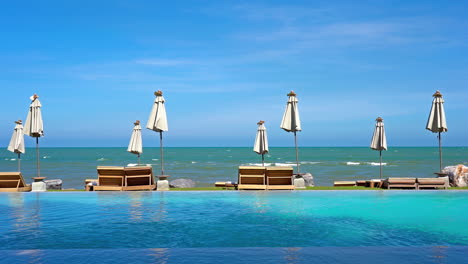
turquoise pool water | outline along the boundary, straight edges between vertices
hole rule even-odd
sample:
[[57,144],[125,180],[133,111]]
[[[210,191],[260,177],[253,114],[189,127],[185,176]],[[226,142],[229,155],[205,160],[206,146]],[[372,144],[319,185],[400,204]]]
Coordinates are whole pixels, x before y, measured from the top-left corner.
[[[459,260],[468,247],[468,230],[465,226],[468,221],[468,192],[462,191],[297,191],[291,192],[138,192],[7,193],[0,194],[0,254],[11,260],[20,256],[28,259],[47,258],[56,259],[54,255],[70,256],[76,254],[76,260],[85,252],[90,255],[103,251],[111,257],[133,252],[140,252],[137,256],[160,259],[169,258],[169,263],[181,263],[174,257],[194,252],[204,260],[209,259],[209,252],[222,252],[227,255],[267,257],[283,259],[291,255],[299,260],[314,252],[327,258],[323,248],[330,252],[341,252],[346,261],[372,250],[387,252],[390,261],[400,254],[416,257],[426,256],[429,261],[438,254]],[[263,256],[260,252],[270,252]],[[401,252],[394,255],[388,252]]]

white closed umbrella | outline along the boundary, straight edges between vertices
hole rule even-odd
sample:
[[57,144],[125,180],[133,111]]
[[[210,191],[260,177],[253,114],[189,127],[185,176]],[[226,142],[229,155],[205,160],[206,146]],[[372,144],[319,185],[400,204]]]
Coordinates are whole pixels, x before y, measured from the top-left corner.
[[159,90],[154,93],[156,96],[149,118],[146,127],[149,129],[160,133],[160,147],[161,169],[161,175],[165,175],[164,174],[163,141],[162,132],[168,131],[167,116],[166,117],[165,101],[162,91]]
[[265,121],[260,121],[257,123],[258,127],[254,145],[253,151],[260,155],[262,155],[262,166],[264,166],[264,155],[269,152],[268,147],[268,141],[267,137],[266,128],[264,125]]
[[434,99],[433,99],[431,108],[426,127],[426,129],[434,133],[438,133],[439,148],[440,168],[440,172],[442,172],[442,150],[441,133],[448,131],[445,114],[444,105],[444,100],[442,95],[440,91],[436,91],[433,95]]
[[13,153],[17,153],[18,157],[18,170],[20,173],[21,169],[21,154],[26,152],[25,151],[24,138],[24,133],[21,119],[17,121],[15,121],[16,124],[9,144],[7,149]]
[[380,179],[382,179],[382,150],[387,150],[387,144],[384,126],[383,120],[380,116],[376,119],[376,123],[374,132],[371,143],[370,148],[374,150],[378,150],[380,155]]
[[298,102],[295,91],[291,91],[288,95],[288,100],[287,104],[282,120],[280,127],[288,132],[293,132],[294,134],[295,146],[296,154],[297,172],[300,173],[299,163],[298,152],[297,137],[296,132],[301,130],[301,125],[298,108],[297,106]]
[[37,167],[37,177],[40,177],[40,168],[39,145],[39,138],[44,136],[43,122],[41,112],[41,108],[42,106],[38,98],[37,94],[30,97],[31,101],[32,101],[30,105],[24,128],[24,134],[36,138],[36,145]]
[[140,122],[139,120],[136,120],[131,137],[127,151],[134,154],[137,154],[138,158],[138,165],[140,165],[140,156],[142,152],[143,154],[142,142],[142,138]]

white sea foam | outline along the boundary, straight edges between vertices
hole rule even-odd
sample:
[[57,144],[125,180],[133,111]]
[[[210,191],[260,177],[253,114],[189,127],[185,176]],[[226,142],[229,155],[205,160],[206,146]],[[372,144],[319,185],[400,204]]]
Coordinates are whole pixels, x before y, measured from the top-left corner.
[[299,163],[302,164],[319,164],[323,162],[317,162],[307,161],[303,161]]
[[198,162],[193,161],[190,163],[195,164]]
[[[369,162],[366,164],[373,166],[380,166],[380,163],[376,162]],[[386,166],[388,164],[386,163],[382,163],[382,166]]]
[[103,161],[108,159],[103,158],[100,158],[96,160],[99,161]]
[[17,161],[16,160],[15,158],[13,158],[9,160],[13,161]]
[[47,159],[51,157],[49,156],[43,156],[43,159]]
[[127,164],[127,167],[131,167],[142,166],[150,166],[153,164],[142,164],[138,165],[137,163],[131,163]]
[[292,166],[297,166],[297,164],[289,163],[275,163],[275,166],[285,166],[283,167]]
[[[246,165],[253,166],[263,166],[263,164],[261,163],[249,163]],[[271,163],[264,163],[264,166],[270,166],[273,164]]]
[[158,159],[151,159],[154,161],[160,160]]
[[355,166],[356,165],[360,165],[362,163],[358,162],[346,162],[346,165],[354,165]]

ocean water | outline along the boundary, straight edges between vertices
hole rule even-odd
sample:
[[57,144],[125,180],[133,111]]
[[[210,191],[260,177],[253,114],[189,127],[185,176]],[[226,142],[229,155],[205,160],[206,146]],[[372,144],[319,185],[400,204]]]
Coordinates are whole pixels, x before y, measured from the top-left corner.
[[[258,165],[261,161],[261,156],[253,152],[251,148],[244,147],[234,148],[226,147],[222,148],[165,148],[164,152],[165,164],[165,173],[172,177],[169,179],[186,178],[194,180],[198,186],[212,186],[215,181],[237,181],[237,169],[239,165]],[[379,152],[363,147],[300,147],[300,172],[308,172],[313,174],[316,185],[329,186],[336,180],[351,180],[379,178]],[[96,166],[124,166],[137,163],[137,156],[126,152],[126,148],[42,148],[40,152],[41,168],[41,175],[51,179],[61,178],[64,183],[64,188],[84,188],[84,180],[88,178],[97,178]],[[395,147],[383,152],[384,177],[434,177],[433,173],[439,170],[439,161],[438,148],[426,147]],[[266,155],[265,162],[269,165],[295,165],[295,153],[294,148],[285,148],[275,147],[270,149],[270,153]],[[445,147],[444,152],[444,165],[468,164],[468,147]],[[35,176],[36,162],[35,150],[30,148],[22,157],[22,171],[28,183]],[[142,164],[152,164],[155,176],[160,174],[160,159],[159,148],[145,148],[141,158]],[[0,152],[0,171],[17,171],[17,156],[3,148]]]
[[99,263],[104,260],[110,263],[116,263],[136,261],[160,263],[219,263],[220,259],[226,263],[309,263],[312,259],[320,263],[462,263],[467,260],[468,230],[464,226],[468,220],[468,191],[376,191],[252,192],[97,192],[47,193],[0,193],[0,263],[62,263]]

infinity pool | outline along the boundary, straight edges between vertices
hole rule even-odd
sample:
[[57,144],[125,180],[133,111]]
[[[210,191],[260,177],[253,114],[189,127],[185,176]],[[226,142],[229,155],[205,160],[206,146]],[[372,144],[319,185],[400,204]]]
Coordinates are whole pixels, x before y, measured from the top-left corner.
[[[188,259],[201,263],[215,256],[245,256],[245,259],[262,261],[266,258],[281,260],[285,263],[304,263],[308,255],[323,256],[324,260],[334,260],[335,252],[342,256],[343,263],[362,256],[369,261],[369,252],[381,252],[383,262],[386,251],[389,263],[398,260],[403,263],[402,253],[408,261],[412,257],[425,257],[430,264],[441,256],[455,260],[463,259],[468,247],[468,192],[462,191],[307,191],[285,192],[95,192],[47,193],[0,193],[0,255],[6,256],[0,262],[24,258],[27,263],[29,259],[58,260],[57,255],[67,256],[79,263],[82,256],[103,255],[120,260],[130,255],[150,258],[141,261],[165,260],[159,263],[183,263]],[[235,263],[240,259],[231,257],[222,262]],[[182,258],[184,254],[191,257]]]

